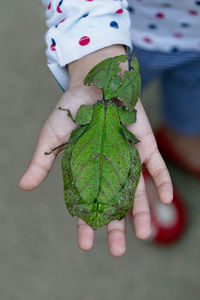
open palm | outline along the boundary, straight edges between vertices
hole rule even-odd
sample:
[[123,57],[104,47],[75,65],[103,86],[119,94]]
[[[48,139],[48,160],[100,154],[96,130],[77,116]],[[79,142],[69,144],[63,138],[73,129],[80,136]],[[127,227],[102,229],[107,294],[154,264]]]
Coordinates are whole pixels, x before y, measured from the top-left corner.
[[[36,188],[45,179],[49,172],[57,155],[63,148],[59,148],[50,155],[45,155],[45,152],[51,151],[55,147],[66,142],[69,138],[71,133],[77,126],[67,115],[65,111],[58,110],[59,106],[69,109],[74,117],[80,105],[84,104],[91,105],[102,98],[102,93],[97,87],[88,87],[80,85],[80,86],[69,89],[61,98],[59,102],[51,114],[41,130],[36,148],[31,161],[25,173],[19,183],[19,187],[24,190],[29,191]],[[172,186],[169,174],[165,164],[157,148],[156,142],[149,123],[144,110],[140,101],[136,104],[137,114],[137,122],[127,127],[141,142],[136,145],[140,155],[141,160],[145,165],[155,182],[161,202],[165,204],[170,204],[172,200]],[[149,206],[146,194],[143,176],[141,176],[137,189],[133,206],[133,216],[136,235],[139,239],[147,239],[150,235],[150,217]],[[119,221],[115,220],[107,224],[109,250],[113,256],[120,256],[124,254],[126,247],[125,231],[126,229],[125,218]],[[94,230],[82,220],[78,217],[78,243],[80,248],[87,251],[92,248],[94,239]]]

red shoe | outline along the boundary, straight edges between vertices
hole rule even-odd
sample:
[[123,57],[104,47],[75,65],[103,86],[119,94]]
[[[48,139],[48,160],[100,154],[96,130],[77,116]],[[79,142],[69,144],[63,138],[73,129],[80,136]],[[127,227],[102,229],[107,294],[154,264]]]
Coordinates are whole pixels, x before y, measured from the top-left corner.
[[200,170],[194,169],[181,155],[181,153],[178,153],[169,140],[167,136],[167,130],[164,126],[155,131],[155,136],[158,146],[159,150],[164,158],[171,160],[174,164],[178,166],[191,174],[199,178],[200,178]]
[[[173,199],[172,204],[168,205],[162,204],[159,199],[155,199],[156,201],[150,201],[151,225],[151,229],[152,231],[151,236],[149,239],[151,242],[162,245],[169,245],[179,240],[183,234],[185,230],[186,226],[186,213],[183,201],[181,197],[174,187],[173,195]],[[153,180],[147,170],[143,167],[143,174],[146,184],[148,180]],[[132,218],[132,210],[129,213],[130,218]]]
[[[150,239],[152,242],[167,245],[171,244],[175,242],[180,239],[183,234],[185,230],[186,224],[186,214],[184,205],[183,201],[175,188],[173,194],[174,192],[173,200],[171,205],[165,205],[161,203],[159,199],[156,199],[155,204],[150,204],[151,219],[152,233]],[[143,174],[145,181],[149,180],[153,180],[145,168]]]

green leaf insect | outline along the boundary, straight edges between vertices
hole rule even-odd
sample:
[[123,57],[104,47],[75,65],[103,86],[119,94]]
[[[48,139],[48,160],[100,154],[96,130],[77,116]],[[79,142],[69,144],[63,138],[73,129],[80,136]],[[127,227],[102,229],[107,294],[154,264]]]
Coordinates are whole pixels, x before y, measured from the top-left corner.
[[[76,115],[75,122],[80,126],[73,131],[68,142],[62,158],[62,167],[64,187],[64,197],[67,209],[72,216],[77,215],[92,227],[96,229],[116,219],[120,220],[127,214],[131,207],[134,199],[134,196],[141,172],[141,161],[137,150],[134,144],[140,141],[124,126],[136,122],[136,111],[134,108],[138,99],[140,91],[140,77],[138,63],[135,57],[132,58],[130,71],[125,71],[123,75],[119,66],[120,62],[126,62],[128,57],[125,55],[115,57],[106,59],[94,67],[87,75],[84,80],[84,85],[94,85],[102,89],[104,98],[93,105],[81,105]],[[119,106],[117,99],[123,102],[124,106]],[[71,116],[69,110],[67,115]]]

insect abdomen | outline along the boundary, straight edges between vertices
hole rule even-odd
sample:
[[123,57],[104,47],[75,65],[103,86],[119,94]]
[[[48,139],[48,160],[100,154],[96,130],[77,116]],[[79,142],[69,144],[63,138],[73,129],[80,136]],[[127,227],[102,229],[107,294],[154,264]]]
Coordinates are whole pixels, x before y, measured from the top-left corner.
[[122,187],[127,178],[130,166],[130,155],[128,145],[128,143],[121,130],[119,116],[116,106],[111,104],[105,105],[102,103],[97,103],[94,107],[93,117],[86,131],[77,141],[72,152],[71,163],[72,172],[76,187],[83,202],[88,204],[97,203],[95,207],[99,209],[99,203],[105,203],[109,204]]

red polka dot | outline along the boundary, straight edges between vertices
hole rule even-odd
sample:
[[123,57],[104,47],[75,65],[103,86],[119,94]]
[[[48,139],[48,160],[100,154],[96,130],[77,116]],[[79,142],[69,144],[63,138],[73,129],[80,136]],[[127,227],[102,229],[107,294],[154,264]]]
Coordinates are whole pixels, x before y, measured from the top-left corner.
[[51,51],[56,51],[55,47],[52,43],[51,46]]
[[90,38],[88,36],[84,36],[80,38],[79,43],[81,46],[84,46],[89,44],[90,42]]
[[48,10],[52,9],[51,8],[51,1],[48,6]]
[[122,14],[123,13],[123,9],[122,8],[118,10],[114,13],[118,14]]
[[144,39],[143,40],[147,43],[152,43],[152,40],[148,37],[144,37]]
[[165,17],[163,13],[162,12],[158,12],[157,14],[156,12],[156,18],[157,18],[161,19]]
[[183,34],[178,32],[176,33],[174,33],[174,37],[179,38],[183,37]]
[[189,14],[194,15],[198,15],[198,12],[195,10],[189,10]]
[[65,18],[61,20],[60,23],[64,22],[66,19],[67,18]]
[[58,13],[62,13],[62,9],[61,11],[59,4],[57,7],[57,11]]

